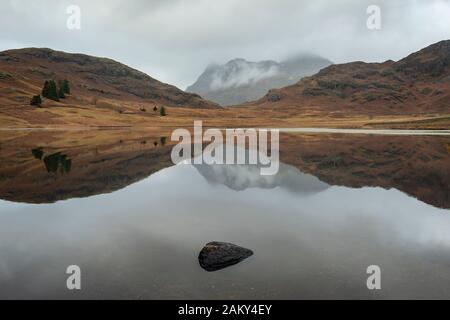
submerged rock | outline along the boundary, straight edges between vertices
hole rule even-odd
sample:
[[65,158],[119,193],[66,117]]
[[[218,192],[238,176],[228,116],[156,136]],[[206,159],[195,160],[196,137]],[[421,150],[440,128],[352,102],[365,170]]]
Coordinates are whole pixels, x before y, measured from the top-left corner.
[[254,254],[253,251],[249,249],[238,246],[230,243],[218,242],[210,242],[204,246],[204,248],[200,251],[198,259],[201,267],[207,271],[216,271],[238,263]]

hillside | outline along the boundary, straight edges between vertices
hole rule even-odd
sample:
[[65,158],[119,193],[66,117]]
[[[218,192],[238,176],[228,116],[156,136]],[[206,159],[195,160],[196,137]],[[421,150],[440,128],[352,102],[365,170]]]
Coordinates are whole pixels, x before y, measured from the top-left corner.
[[383,115],[449,113],[450,107],[450,39],[432,45],[397,62],[389,61],[382,63],[372,63],[356,62],[329,66],[315,75],[304,78],[295,84],[285,88],[272,90],[257,102],[247,104],[259,107],[295,109],[299,112],[322,112],[345,116],[353,114]]
[[117,101],[127,101],[142,102],[175,107],[210,108],[217,107],[216,105],[204,100],[197,95],[186,93],[173,86],[162,83],[141,72],[113,60],[81,54],[74,54],[43,48],[28,48],[24,49],[12,50],[0,52],[0,105],[6,105],[28,103],[30,95],[39,94],[44,81],[48,79],[62,80],[67,78],[70,82],[72,90],[81,104],[87,99],[103,99]]
[[321,69],[331,64],[331,62],[318,56],[306,55],[302,55],[279,63],[271,60],[267,61],[253,62],[247,61],[243,59],[234,59],[223,65],[211,65],[203,72],[195,83],[187,88],[187,91],[199,94],[206,99],[213,101],[223,106],[229,106],[259,99],[265,95],[270,89],[277,88],[281,88],[295,83],[303,77],[317,73]]
[[[292,86],[272,90],[260,100],[229,108],[223,108],[196,95],[184,92],[171,85],[164,84],[143,73],[109,59],[77,54],[71,54],[45,49],[25,49],[0,52],[0,129],[34,128],[139,127],[192,127],[194,120],[203,120],[205,126],[223,127],[288,127],[377,128],[450,129],[450,96],[449,41],[443,41],[396,62],[372,63],[357,62],[339,65],[332,65],[309,77],[304,78]],[[41,91],[46,79],[62,80],[68,78],[72,93],[58,102],[45,98],[41,107],[31,106],[30,99]],[[160,116],[160,106],[165,106],[167,116]],[[286,63],[285,68],[294,70],[295,63]]]

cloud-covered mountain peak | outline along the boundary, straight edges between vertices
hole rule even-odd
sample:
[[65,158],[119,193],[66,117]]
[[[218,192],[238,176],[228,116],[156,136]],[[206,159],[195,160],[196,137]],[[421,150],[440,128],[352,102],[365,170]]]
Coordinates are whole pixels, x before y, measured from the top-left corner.
[[240,58],[236,58],[222,65],[216,64],[208,66],[195,83],[191,86],[187,88],[187,91],[199,94],[208,99],[216,102],[222,105],[232,105],[258,99],[266,94],[268,90],[275,88],[280,88],[295,83],[303,77],[315,73],[324,67],[328,66],[331,62],[318,56],[308,55],[301,55],[288,59],[280,63],[275,61],[269,60],[254,62]]

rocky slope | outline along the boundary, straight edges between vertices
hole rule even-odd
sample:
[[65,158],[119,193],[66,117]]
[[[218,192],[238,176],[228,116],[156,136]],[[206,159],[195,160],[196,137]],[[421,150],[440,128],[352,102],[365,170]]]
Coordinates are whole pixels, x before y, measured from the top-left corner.
[[329,66],[313,76],[304,78],[295,84],[286,88],[271,90],[261,99],[251,105],[261,107],[282,107],[291,108],[304,112],[327,112],[345,115],[352,114],[362,114],[377,115],[381,114],[446,113],[450,112],[450,39],[432,45],[397,62],[389,61],[382,63],[372,63],[356,62]]
[[259,99],[265,95],[271,88],[281,88],[295,83],[304,76],[308,76],[331,64],[331,62],[320,57],[307,55],[303,55],[280,63],[273,61],[250,62],[243,59],[235,59],[230,61],[224,65],[212,65],[207,68],[194,84],[188,87],[187,91],[199,94],[206,99],[216,102],[223,106],[229,106]]
[[146,102],[176,107],[212,108],[218,106],[210,102],[204,100],[196,94],[187,93],[173,86],[162,83],[141,72],[113,60],[81,54],[72,54],[44,48],[27,48],[25,49],[11,50],[0,52],[0,105],[19,104],[28,103],[30,95],[40,93],[43,83],[47,79],[61,80],[66,79],[70,80],[72,92],[81,98],[86,97],[98,99],[103,98],[124,101],[131,101]]

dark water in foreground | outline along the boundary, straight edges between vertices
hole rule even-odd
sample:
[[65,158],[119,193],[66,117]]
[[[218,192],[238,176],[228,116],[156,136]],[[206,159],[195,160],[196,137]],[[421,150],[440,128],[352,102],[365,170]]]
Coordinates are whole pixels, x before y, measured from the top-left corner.
[[[20,139],[2,143],[2,155],[9,155],[0,168],[0,198],[9,199],[0,201],[0,298],[64,298],[187,299],[269,298],[282,299],[322,298],[450,298],[450,226],[448,162],[447,138],[362,138],[288,136],[281,142],[282,164],[278,176],[262,177],[255,166],[172,166],[166,161],[170,146],[152,143],[158,138],[140,139],[87,143],[64,148],[47,143],[19,143]],[[207,272],[200,267],[197,258],[202,247],[209,241],[231,242],[253,250],[254,254],[239,264],[214,272]],[[69,291],[66,287],[66,267],[77,264],[82,269],[82,291]],[[369,291],[366,286],[368,265],[380,265],[382,291]],[[30,150],[43,145],[44,154],[40,157]],[[51,171],[42,158],[60,152],[50,160]],[[361,154],[353,149],[365,148]]]

